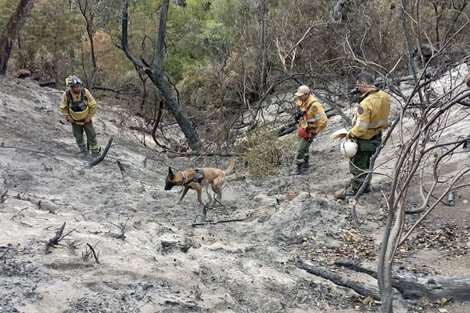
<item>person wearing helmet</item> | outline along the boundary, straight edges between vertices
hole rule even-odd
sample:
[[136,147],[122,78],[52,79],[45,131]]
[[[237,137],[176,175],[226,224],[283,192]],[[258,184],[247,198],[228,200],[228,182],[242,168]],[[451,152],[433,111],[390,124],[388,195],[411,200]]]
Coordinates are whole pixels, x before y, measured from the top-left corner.
[[[388,120],[390,112],[390,94],[378,89],[374,84],[374,79],[370,73],[362,72],[356,77],[356,86],[361,95],[361,100],[356,108],[353,122],[353,126],[346,136],[346,140],[353,139],[357,142],[357,152],[350,159],[350,163],[349,167],[350,173],[354,176],[351,183],[351,188],[346,191],[342,190],[335,193],[335,198],[344,200],[346,196],[355,196],[357,192],[365,180],[366,175],[360,175],[370,167],[370,160],[376,149],[382,143],[382,131],[388,124]],[[370,189],[368,185],[364,192],[369,193]]]
[[313,140],[318,133],[326,127],[328,119],[320,102],[312,95],[308,86],[302,84],[298,89],[295,95],[297,99],[295,107],[296,112],[295,117],[298,123],[297,127],[299,138],[298,136],[297,151],[295,161],[296,165],[295,169],[290,173],[293,175],[299,175],[304,173],[309,168],[309,148]]
[[88,151],[87,146],[84,140],[83,132],[86,132],[87,139],[93,158],[100,156],[100,148],[97,142],[96,133],[93,126],[92,119],[96,111],[97,102],[96,101],[88,89],[84,88],[80,79],[76,76],[73,75],[66,78],[66,85],[68,88],[63,94],[62,100],[60,104],[60,110],[62,114],[72,126],[73,134],[75,138],[81,154],[88,155]]

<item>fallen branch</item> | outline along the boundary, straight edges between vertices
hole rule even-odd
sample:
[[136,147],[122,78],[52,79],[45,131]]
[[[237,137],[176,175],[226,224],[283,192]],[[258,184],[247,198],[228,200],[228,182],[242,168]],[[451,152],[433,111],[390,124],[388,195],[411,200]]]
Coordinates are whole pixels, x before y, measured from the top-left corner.
[[116,162],[120,170],[122,177],[123,181],[125,178],[125,170],[124,168],[119,160],[116,160]]
[[[392,287],[399,292],[404,298],[415,299],[426,298],[432,300],[439,300],[443,298],[456,300],[457,301],[470,301],[470,277],[466,276],[447,277],[439,276],[418,277],[410,274],[404,276],[392,276]],[[377,272],[363,267],[358,263],[351,260],[340,259],[335,261],[335,265],[340,266],[359,272],[365,273],[377,279]]]
[[1,260],[9,251],[11,247],[9,245],[6,250],[0,257]]
[[23,217],[25,216],[21,213],[24,211],[30,208],[27,207],[22,209],[21,210],[10,218],[10,222],[11,221],[15,220],[16,217]]
[[91,167],[95,166],[103,161],[107,154],[110,148],[113,141],[113,137],[110,137],[110,138],[108,141],[107,145],[104,150],[100,157],[97,158],[89,162],[87,166],[89,168],[93,168]]
[[100,86],[94,86],[93,89],[97,90],[108,91],[113,92],[119,94],[129,94],[125,89],[119,90],[114,89]]
[[377,275],[376,271],[371,270],[363,267],[358,262],[348,259],[337,259],[334,264],[337,266],[339,266],[347,268],[358,272],[365,273],[371,276],[376,279],[377,279]]
[[229,219],[225,220],[211,221],[195,223],[191,224],[192,227],[206,225],[212,225],[226,223],[235,222],[239,222],[247,220],[251,215],[247,215],[249,216],[242,218]]
[[304,260],[298,260],[295,265],[298,267],[303,269],[310,273],[315,275],[329,280],[338,285],[343,286],[349,288],[353,290],[359,294],[366,297],[372,295],[376,299],[380,299],[380,294],[378,289],[376,286],[364,284],[357,281],[346,278],[339,275],[325,268],[318,264],[314,264],[308,261]]
[[42,81],[38,82],[39,86],[42,87],[49,87],[54,86],[55,88],[56,84],[56,81],[54,80],[50,80],[48,81]]
[[5,201],[7,193],[8,193],[8,189],[5,190],[5,192],[4,190],[0,196],[0,203],[3,203]]
[[[100,264],[98,257],[99,252],[98,254],[97,254],[92,246],[88,243],[87,244],[87,245],[90,249],[96,262],[96,263]],[[96,245],[95,246],[96,248]]]

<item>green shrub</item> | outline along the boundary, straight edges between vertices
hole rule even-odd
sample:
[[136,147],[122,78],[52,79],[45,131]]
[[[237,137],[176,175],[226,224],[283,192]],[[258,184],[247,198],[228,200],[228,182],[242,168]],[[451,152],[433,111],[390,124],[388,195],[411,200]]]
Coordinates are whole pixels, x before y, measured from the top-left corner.
[[247,171],[252,179],[257,179],[277,175],[282,167],[291,163],[294,157],[295,149],[295,140],[296,136],[293,134],[279,138],[276,130],[268,130],[270,126],[258,128],[248,133],[238,147],[239,154],[244,162]]

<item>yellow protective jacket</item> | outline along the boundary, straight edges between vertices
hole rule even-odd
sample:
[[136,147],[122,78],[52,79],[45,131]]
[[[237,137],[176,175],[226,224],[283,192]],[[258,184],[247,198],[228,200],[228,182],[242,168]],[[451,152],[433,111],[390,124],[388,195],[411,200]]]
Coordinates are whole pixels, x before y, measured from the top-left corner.
[[376,135],[388,125],[388,120],[390,112],[390,95],[382,90],[374,90],[362,95],[362,101],[357,106],[352,128],[349,132],[350,137],[358,138],[368,140]]
[[[81,92],[76,96],[69,90],[63,93],[63,98],[60,104],[60,110],[63,116],[67,118],[69,116],[75,120],[77,125],[83,125],[86,118],[92,118],[96,111],[96,107],[97,105],[96,101],[88,89],[81,87]],[[79,106],[82,102],[82,95],[83,97],[83,110],[78,110],[74,111],[73,108],[75,107],[74,104]]]
[[307,127],[312,133],[317,134],[327,126],[328,119],[323,108],[321,104],[313,95],[309,95],[306,101],[303,102],[299,100],[297,100],[296,104],[303,113],[308,110],[306,114],[301,118],[299,122],[298,127],[303,127],[305,122],[307,122]]

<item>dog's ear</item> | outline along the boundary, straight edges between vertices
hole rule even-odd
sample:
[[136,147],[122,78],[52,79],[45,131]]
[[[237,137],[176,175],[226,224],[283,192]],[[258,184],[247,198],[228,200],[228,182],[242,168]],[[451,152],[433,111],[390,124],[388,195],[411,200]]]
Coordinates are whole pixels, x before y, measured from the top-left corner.
[[169,171],[168,176],[171,180],[172,179],[174,178],[174,174],[171,168],[172,167],[169,167]]

